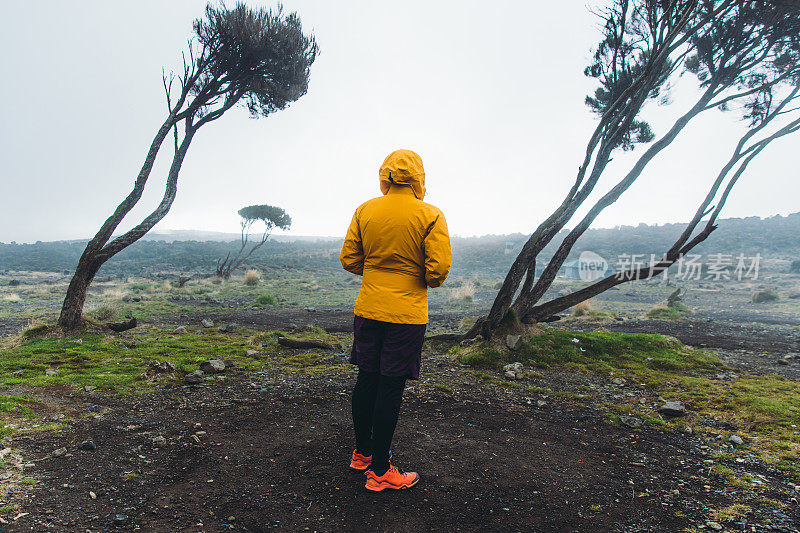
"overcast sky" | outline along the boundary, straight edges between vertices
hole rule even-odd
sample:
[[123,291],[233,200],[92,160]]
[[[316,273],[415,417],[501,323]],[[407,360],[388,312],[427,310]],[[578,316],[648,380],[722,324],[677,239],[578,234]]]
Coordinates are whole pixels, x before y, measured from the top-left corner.
[[[312,68],[309,93],[286,110],[264,119],[252,120],[244,109],[236,109],[201,130],[193,141],[180,176],[178,196],[168,216],[154,230],[189,229],[237,232],[239,207],[264,202],[285,208],[294,220],[291,235],[343,235],[354,208],[378,193],[378,167],[389,151],[405,147],[420,153],[427,171],[428,201],[444,210],[452,233],[464,236],[532,231],[560,201],[571,184],[595,120],[582,101],[594,85],[581,74],[598,36],[598,21],[583,2],[360,1],[298,0],[283,3],[300,14],[305,29],[314,32],[322,52]],[[203,15],[204,0],[114,2],[91,0],[75,3],[52,0],[4,1],[4,27],[0,37],[0,106],[0,242],[89,238],[129,191],[154,134],[165,116],[161,68],[177,68],[195,17]],[[742,130],[734,115],[711,112],[698,120],[646,170],[639,182],[596,220],[595,227],[688,220]],[[785,214],[800,210],[800,171],[797,137],[777,141],[752,164],[728,202],[722,217]],[[694,85],[687,78],[677,89],[673,105],[647,109],[657,135],[689,104]],[[142,202],[123,229],[142,219],[160,200],[169,152],[167,142]],[[630,154],[618,154],[598,188],[598,194],[617,181],[642,149]]]

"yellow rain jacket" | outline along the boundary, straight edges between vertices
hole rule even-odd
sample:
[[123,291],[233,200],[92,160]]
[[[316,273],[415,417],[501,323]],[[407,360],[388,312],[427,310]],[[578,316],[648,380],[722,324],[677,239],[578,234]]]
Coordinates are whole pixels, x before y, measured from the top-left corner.
[[450,243],[445,217],[439,209],[422,201],[425,194],[425,176],[421,158],[411,150],[398,150],[389,155],[383,163],[379,172],[382,197],[371,199],[357,208],[350,224],[340,256],[343,269],[358,275],[363,275],[362,286],[355,304],[355,314],[362,317],[386,322],[410,324],[426,324],[428,320],[427,287],[439,287],[448,275],[452,262]]

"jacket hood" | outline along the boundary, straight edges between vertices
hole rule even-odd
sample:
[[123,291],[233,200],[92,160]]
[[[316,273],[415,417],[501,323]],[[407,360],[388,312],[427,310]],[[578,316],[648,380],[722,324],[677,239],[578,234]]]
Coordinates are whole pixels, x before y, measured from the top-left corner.
[[410,150],[401,149],[393,152],[385,159],[379,170],[380,184],[380,188],[383,194],[387,194],[392,184],[407,185],[411,187],[417,199],[422,200],[425,195],[425,175],[422,161],[419,155]]

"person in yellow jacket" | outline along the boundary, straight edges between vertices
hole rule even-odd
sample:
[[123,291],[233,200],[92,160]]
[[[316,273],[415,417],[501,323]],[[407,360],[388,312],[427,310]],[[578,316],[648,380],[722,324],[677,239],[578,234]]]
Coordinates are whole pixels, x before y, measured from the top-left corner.
[[386,158],[379,170],[379,184],[383,196],[369,200],[357,208],[347,232],[340,256],[343,269],[364,277],[354,308],[354,343],[349,362],[359,366],[359,371],[352,397],[352,410],[356,447],[352,454],[350,467],[367,473],[366,489],[375,491],[410,488],[420,480],[416,472],[402,472],[390,464],[390,448],[407,379],[418,379],[425,331],[428,320],[427,288],[441,286],[448,274],[453,262],[445,217],[439,209],[422,201],[425,195],[425,175],[421,158],[411,150],[396,150]]

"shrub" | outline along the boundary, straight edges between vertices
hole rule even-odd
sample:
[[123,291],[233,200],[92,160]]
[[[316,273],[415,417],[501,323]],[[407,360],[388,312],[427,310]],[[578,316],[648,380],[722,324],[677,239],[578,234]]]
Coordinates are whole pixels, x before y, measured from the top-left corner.
[[261,279],[261,273],[256,270],[249,270],[245,272],[244,280],[244,284],[248,286],[257,286]]
[[778,293],[771,289],[766,289],[755,292],[752,297],[752,303],[763,303],[770,302],[774,301],[778,299]]
[[584,316],[588,314],[591,309],[590,299],[580,302],[574,306],[572,314],[573,316],[578,317]]
[[683,318],[680,310],[675,307],[670,307],[665,304],[659,304],[645,313],[646,318],[668,320],[675,320]]
[[97,308],[91,312],[91,316],[95,319],[101,321],[106,321],[115,319],[118,315],[118,310],[111,306],[102,306]]
[[800,273],[800,259],[792,261],[790,268],[790,272],[793,273]]
[[257,297],[255,302],[256,306],[263,307],[276,305],[277,301],[275,297],[271,294],[265,293]]

